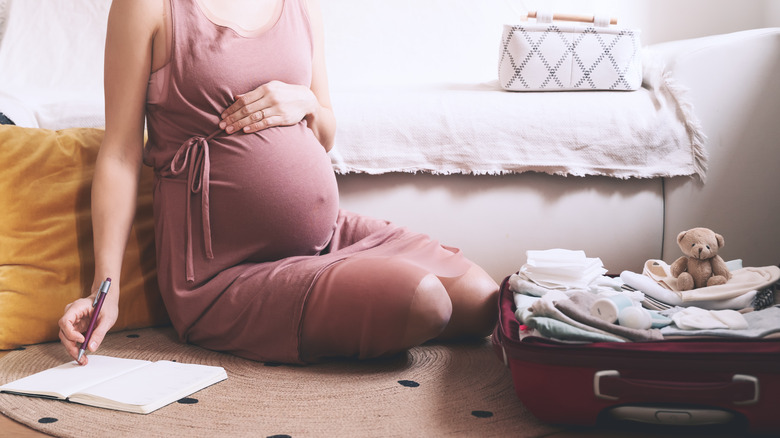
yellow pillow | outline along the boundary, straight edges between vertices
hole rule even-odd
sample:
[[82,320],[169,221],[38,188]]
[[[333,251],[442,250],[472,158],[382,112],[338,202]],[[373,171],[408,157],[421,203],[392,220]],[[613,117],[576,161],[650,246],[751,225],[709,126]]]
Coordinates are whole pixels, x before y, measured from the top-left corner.
[[[96,156],[104,134],[103,129],[77,128],[54,131],[5,125],[0,127],[0,237],[0,349],[12,349],[21,345],[58,340],[58,322],[67,304],[80,297],[89,295],[94,273],[94,262],[90,204],[91,200],[91,183]],[[147,327],[169,323],[157,285],[152,204],[153,172],[144,165],[141,179],[136,216],[126,251],[123,266],[119,317],[112,330]]]

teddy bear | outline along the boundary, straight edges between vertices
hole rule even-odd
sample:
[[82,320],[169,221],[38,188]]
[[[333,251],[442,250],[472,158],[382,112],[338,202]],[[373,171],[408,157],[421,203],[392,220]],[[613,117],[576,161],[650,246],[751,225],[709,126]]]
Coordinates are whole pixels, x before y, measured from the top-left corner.
[[685,256],[680,257],[670,266],[672,276],[678,279],[677,285],[680,291],[684,291],[709,286],[724,284],[732,277],[725,262],[718,254],[719,249],[725,245],[723,237],[709,229],[699,227],[678,233],[677,241],[680,248]]

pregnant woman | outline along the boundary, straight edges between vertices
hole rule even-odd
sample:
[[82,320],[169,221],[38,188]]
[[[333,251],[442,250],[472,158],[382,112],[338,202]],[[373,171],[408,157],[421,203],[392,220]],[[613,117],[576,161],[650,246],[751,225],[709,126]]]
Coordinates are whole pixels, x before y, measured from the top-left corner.
[[106,131],[96,164],[92,193],[92,213],[96,267],[92,295],[69,304],[60,322],[60,340],[75,359],[92,312],[91,302],[103,278],[115,280],[86,351],[93,353],[117,319],[122,259],[134,213],[140,166],[146,164],[155,170],[154,205],[158,281],[167,312],[182,341],[260,361],[311,363],[334,357],[370,358],[396,353],[432,339],[444,340],[487,335],[495,324],[497,285],[485,272],[453,248],[443,246],[427,236],[379,220],[340,210],[336,180],[327,153],[334,142],[335,118],[330,103],[324,56],[321,14],[316,0],[114,0],[109,16],[105,60]]

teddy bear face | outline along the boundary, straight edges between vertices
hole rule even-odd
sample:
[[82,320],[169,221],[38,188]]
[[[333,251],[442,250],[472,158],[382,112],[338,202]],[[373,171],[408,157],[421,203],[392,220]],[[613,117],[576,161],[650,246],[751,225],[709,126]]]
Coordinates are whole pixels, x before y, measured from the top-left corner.
[[706,260],[714,257],[718,254],[719,248],[723,247],[724,241],[722,236],[706,228],[695,228],[679,234],[677,240],[680,248],[684,254],[690,257],[701,260]]

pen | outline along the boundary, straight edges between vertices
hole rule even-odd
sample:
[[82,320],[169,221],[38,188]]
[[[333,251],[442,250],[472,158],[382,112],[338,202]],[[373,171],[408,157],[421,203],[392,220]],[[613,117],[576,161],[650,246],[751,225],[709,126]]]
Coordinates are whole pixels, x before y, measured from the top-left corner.
[[99,290],[93,302],[94,309],[89,326],[85,335],[85,339],[80,348],[77,361],[80,361],[86,350],[95,326],[100,311],[111,284],[111,278],[108,278],[100,284]]

